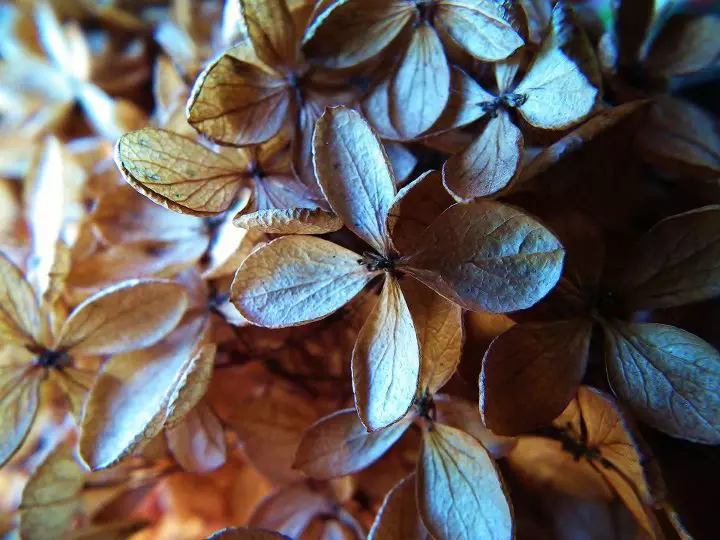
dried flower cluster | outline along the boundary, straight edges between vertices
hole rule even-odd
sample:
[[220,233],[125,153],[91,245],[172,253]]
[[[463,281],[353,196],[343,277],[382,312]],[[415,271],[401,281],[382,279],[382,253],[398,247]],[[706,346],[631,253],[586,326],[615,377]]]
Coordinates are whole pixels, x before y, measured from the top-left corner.
[[679,0],[156,0],[19,0],[0,9],[0,534],[28,540],[77,539],[370,540],[713,538],[720,438],[720,130],[720,16],[704,3]]

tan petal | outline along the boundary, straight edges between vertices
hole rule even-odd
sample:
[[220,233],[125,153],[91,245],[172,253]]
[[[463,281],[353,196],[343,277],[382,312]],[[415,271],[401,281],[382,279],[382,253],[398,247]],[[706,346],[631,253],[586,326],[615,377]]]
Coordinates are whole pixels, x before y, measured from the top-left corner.
[[419,341],[421,358],[419,391],[421,395],[426,392],[430,395],[437,393],[451,378],[460,362],[464,339],[461,308],[443,297],[416,280],[406,279],[401,282],[402,291],[408,305]]
[[456,396],[441,394],[437,394],[433,398],[437,417],[436,421],[440,423],[457,429],[477,439],[488,452],[491,457],[496,460],[507,456],[515,446],[517,442],[516,438],[497,435],[485,427],[476,403],[471,402]]
[[652,228],[641,240],[632,254],[624,272],[624,280],[619,290],[614,291],[630,309],[651,309],[677,306],[701,301],[718,296],[720,290],[720,206],[709,206],[664,219]]
[[182,287],[172,282],[155,280],[129,280],[108,288],[93,296],[81,304],[70,314],[61,331],[55,349],[66,351],[71,355],[114,354],[127,352],[152,345],[167,335],[178,323],[186,307],[187,297]]
[[514,435],[529,432],[549,424],[563,411],[574,395],[585,372],[591,335],[592,321],[578,319],[567,321],[515,325],[493,341],[485,354],[480,381],[480,408],[485,424],[497,434]]
[[412,253],[423,240],[423,234],[426,228],[445,210],[455,202],[443,186],[440,173],[436,171],[429,171],[421,175],[398,192],[388,213],[387,220],[387,227],[393,242],[394,247],[402,254]]
[[659,324],[618,323],[606,328],[606,349],[609,381],[614,392],[629,405],[638,418],[658,429],[673,436],[707,444],[718,444],[720,437],[720,353],[708,343],[690,333],[671,326]]
[[644,461],[639,452],[631,432],[619,409],[610,397],[595,389],[584,386],[579,388],[576,399],[571,402],[561,416],[556,419],[554,425],[581,442],[584,447],[598,449],[601,458],[591,458],[590,462],[596,473],[610,489],[611,493],[621,501],[635,518],[636,522],[653,538],[657,538],[659,529],[652,514],[652,501],[644,470]]
[[405,415],[413,402],[419,384],[420,355],[418,339],[410,312],[397,280],[389,275],[385,280],[380,299],[360,331],[352,356],[352,376],[356,407],[362,423],[371,431],[381,429],[398,421]]
[[561,273],[564,251],[559,242],[545,227],[526,214],[512,207],[493,202],[479,201],[471,204],[457,204],[447,209],[427,230],[423,247],[408,259],[405,270],[465,309],[477,311],[504,312],[527,308],[545,296],[557,282]]
[[235,163],[190,139],[167,131],[150,128],[145,128],[125,135],[118,141],[115,151],[115,160],[127,182],[137,190],[159,204],[177,212],[201,216],[213,215],[227,210],[235,200],[244,174]]
[[293,466],[312,478],[325,479],[352,474],[367,467],[382,457],[409,427],[412,419],[407,418],[385,429],[374,432],[368,432],[354,409],[345,409],[323,418],[311,426],[306,432],[298,448]]
[[389,104],[391,122],[403,139],[411,139],[426,131],[438,120],[448,101],[450,93],[450,70],[441,41],[433,28],[424,23],[413,31],[411,40],[389,86]]
[[[6,362],[4,358],[0,366],[0,431],[4,434],[0,440],[0,466],[4,465],[19,449],[27,437],[34,422],[39,406],[39,394],[42,377],[41,371],[32,372],[32,367],[25,364],[18,364],[11,362]],[[10,349],[6,349],[3,354],[12,353]]]
[[292,18],[285,0],[240,0],[241,12],[256,54],[264,63],[275,68],[293,68],[297,60],[298,44],[296,40]]
[[513,535],[513,526],[510,507],[498,470],[485,449],[476,439],[461,431],[451,427],[436,423],[423,434],[423,446],[416,479],[418,508],[424,524],[429,532],[436,538],[497,539],[511,539]]
[[389,254],[389,243],[385,220],[395,194],[395,178],[388,158],[377,135],[357,112],[341,107],[326,109],[317,124],[313,142],[314,165],[318,181],[332,209],[347,227],[367,242],[381,254]]
[[493,194],[502,189],[515,177],[521,165],[524,145],[522,134],[505,111],[498,111],[497,115],[491,118],[481,135],[468,147],[461,152],[452,156],[443,166],[443,183],[458,201],[468,201],[474,198]]
[[202,372],[208,373],[213,357],[197,351],[205,330],[204,320],[196,320],[180,327],[164,340],[151,348],[112,357],[104,366],[88,398],[80,432],[79,448],[81,456],[87,465],[94,470],[106,468],[146,444],[161,431],[167,421],[183,403],[180,396],[189,392],[188,383],[196,382],[202,388],[207,382],[207,376],[196,380],[196,375]]
[[41,538],[51,540],[60,539],[65,531],[71,527],[76,514],[81,510],[81,502],[80,494],[86,479],[86,472],[76,458],[71,445],[60,443],[48,456],[32,475],[23,491],[20,510],[20,531],[23,538]]
[[437,3],[437,10],[435,16],[435,24],[439,25],[455,42],[468,52],[480,60],[491,61],[497,61],[506,58],[522,45],[523,41],[504,17],[504,13],[498,3],[491,0],[442,0]]
[[269,209],[236,216],[233,221],[235,226],[255,231],[271,234],[323,234],[341,229],[343,225],[339,218],[333,214],[320,209],[294,208],[287,209]]
[[20,270],[0,252],[0,339],[3,344],[32,345],[38,340],[42,340],[46,324],[40,311],[34,292]]
[[289,117],[291,106],[291,98],[285,81],[275,74],[271,74],[250,63],[239,60],[230,54],[232,50],[207,67],[197,80],[188,102],[188,122],[197,130],[219,143],[241,146],[260,143],[266,141],[278,133]]
[[358,255],[335,244],[319,238],[303,236],[289,236],[279,238],[260,248],[247,257],[236,273],[231,289],[231,300],[244,317],[255,324],[273,328],[298,325],[325,317],[343,306],[356,296],[375,275],[360,264]]
[[369,533],[368,540],[392,540],[401,539],[426,540],[430,538],[428,533],[419,517],[416,500],[416,486],[415,473],[398,482],[386,496]]
[[359,2],[344,0],[331,0],[318,3],[303,40],[303,51],[313,62],[329,68],[344,68],[354,66],[372,58],[385,50],[402,31],[414,16],[413,6],[401,0],[366,0]]
[[187,413],[180,422],[166,431],[167,442],[171,453],[186,471],[202,473],[209,472],[216,469],[225,463],[226,457],[225,435],[222,426],[217,417],[206,403],[201,401],[196,407]]
[[83,408],[86,398],[89,393],[96,374],[95,369],[91,369],[71,367],[64,366],[62,369],[54,369],[49,372],[48,380],[54,383],[64,395],[69,407],[71,413],[78,424],[82,416]]

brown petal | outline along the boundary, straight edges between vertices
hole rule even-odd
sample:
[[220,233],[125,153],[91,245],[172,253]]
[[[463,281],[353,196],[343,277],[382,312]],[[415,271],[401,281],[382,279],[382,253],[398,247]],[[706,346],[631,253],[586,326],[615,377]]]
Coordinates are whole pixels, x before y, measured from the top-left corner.
[[23,538],[40,538],[52,540],[63,537],[63,533],[71,527],[76,514],[81,510],[81,502],[80,494],[86,479],[86,472],[76,458],[72,446],[61,442],[48,456],[32,475],[23,491],[20,512],[20,532]]
[[312,478],[325,479],[352,474],[367,467],[382,457],[410,426],[412,418],[406,418],[382,431],[368,432],[354,409],[345,409],[323,418],[311,426],[306,432],[298,448],[293,466]]
[[702,109],[691,103],[674,97],[664,96],[654,100],[647,118],[638,134],[637,140],[642,155],[652,163],[664,169],[683,176],[688,176],[702,180],[714,180],[720,173],[720,134],[718,130],[716,120]]
[[415,473],[398,482],[386,496],[381,507],[378,512],[368,536],[369,540],[392,540],[401,539],[426,540],[430,538],[418,514],[416,499],[416,486]]
[[593,322],[582,319],[565,321],[515,325],[493,341],[485,354],[480,381],[480,408],[485,424],[497,434],[512,435],[525,433],[550,424],[565,408],[575,394],[585,372]]
[[338,217],[321,209],[294,208],[286,209],[269,209],[236,216],[233,221],[235,226],[269,234],[309,234],[314,235],[337,231],[344,226]]
[[215,532],[205,540],[290,540],[289,538],[279,533],[257,529],[237,528],[228,528]]
[[225,463],[226,455],[225,437],[223,427],[215,414],[205,402],[201,401],[197,406],[186,414],[180,422],[166,431],[167,442],[171,453],[186,471],[202,473],[213,471]]
[[297,448],[306,429],[317,419],[318,415],[311,402],[283,386],[276,384],[270,392],[242,400],[236,414],[228,422],[237,434],[244,453],[255,468],[272,481],[278,483],[295,482],[304,476],[298,471],[294,470],[292,466]]
[[334,502],[326,497],[312,490],[303,483],[281,487],[261,501],[254,510],[247,525],[254,527],[277,531],[293,538],[300,538],[316,516],[324,514],[332,514]]
[[[3,358],[0,364],[0,431],[4,434],[0,440],[0,466],[4,465],[19,449],[27,437],[34,422],[39,407],[40,387],[42,380],[42,372],[38,370],[32,371],[32,367],[25,364],[17,364],[10,359]],[[3,355],[12,354],[12,348],[7,348],[3,351]]]
[[393,40],[398,36],[414,16],[413,6],[401,0],[365,0],[361,3],[352,1],[334,0],[318,3],[303,40],[303,50],[311,61],[329,68],[344,68],[357,65],[377,55],[388,47]]
[[633,309],[649,309],[670,307],[702,301],[717,296],[720,292],[720,206],[709,206],[664,219],[656,225],[642,238],[634,251],[624,272],[624,279],[617,294]]
[[470,204],[456,204],[447,209],[427,230],[423,247],[409,258],[405,270],[465,309],[477,311],[504,312],[528,308],[547,294],[557,282],[561,273],[564,251],[559,242],[545,227],[526,214],[512,207],[490,201],[478,201]]
[[423,233],[432,222],[445,210],[455,202],[442,184],[442,179],[440,173],[436,171],[428,171],[421,175],[398,192],[388,212],[387,219],[387,228],[391,236],[394,247],[402,254],[413,253],[423,241]]
[[461,152],[452,156],[443,166],[443,183],[458,201],[468,201],[474,198],[493,194],[502,189],[515,177],[521,164],[524,144],[522,134],[505,111],[500,111],[497,115],[491,118],[481,135],[468,147]]
[[437,393],[451,378],[460,362],[464,339],[461,308],[414,279],[406,279],[401,282],[401,287],[411,313],[413,324],[419,339],[421,361],[419,391],[421,395],[426,392],[431,395]]
[[667,21],[651,45],[649,53],[645,60],[645,66],[653,73],[664,76],[674,76],[695,73],[710,67],[720,59],[720,42],[717,38],[720,28],[720,17],[712,14],[701,16],[677,15]]

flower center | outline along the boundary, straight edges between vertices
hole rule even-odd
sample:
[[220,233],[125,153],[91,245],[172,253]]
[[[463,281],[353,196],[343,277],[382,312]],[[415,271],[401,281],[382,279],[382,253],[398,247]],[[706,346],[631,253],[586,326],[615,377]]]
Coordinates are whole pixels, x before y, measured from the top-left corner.
[[63,351],[44,350],[34,360],[35,365],[46,368],[54,368],[59,370],[69,365],[69,357],[67,353]]
[[390,273],[395,270],[395,263],[393,259],[369,251],[365,251],[362,255],[361,259],[357,259],[359,264],[366,267],[367,270],[373,272],[380,270]]
[[485,112],[489,113],[492,117],[496,116],[498,111],[502,108],[508,110],[522,106],[527,100],[528,98],[526,94],[520,94],[512,92],[507,92],[495,98],[494,100],[480,103],[479,105]]
[[436,4],[434,0],[414,0],[413,2],[416,9],[418,13],[418,20],[416,26],[427,23],[428,24],[432,24],[436,8]]

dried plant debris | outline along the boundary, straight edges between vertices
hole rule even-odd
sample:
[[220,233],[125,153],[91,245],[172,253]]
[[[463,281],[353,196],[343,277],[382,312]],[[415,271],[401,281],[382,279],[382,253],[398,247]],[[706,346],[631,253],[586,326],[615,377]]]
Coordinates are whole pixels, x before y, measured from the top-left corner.
[[715,538],[713,499],[720,469],[720,121],[720,15],[710,2],[685,0],[186,0],[21,0],[0,9],[0,536],[25,539],[252,540],[660,539]]

